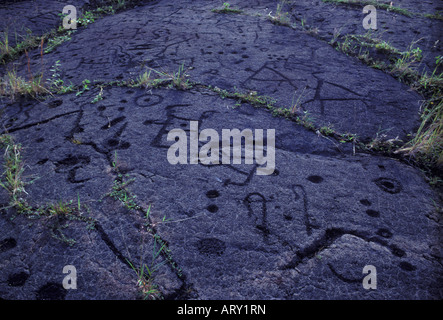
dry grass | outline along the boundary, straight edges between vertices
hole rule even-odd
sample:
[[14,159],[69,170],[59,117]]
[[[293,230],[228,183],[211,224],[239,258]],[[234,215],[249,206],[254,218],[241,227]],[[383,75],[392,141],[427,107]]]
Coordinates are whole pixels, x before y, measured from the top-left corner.
[[10,201],[9,205],[16,208],[19,212],[26,209],[28,206],[25,200],[22,199],[22,193],[26,193],[25,188],[25,183],[23,179],[24,166],[21,157],[21,152],[22,148],[20,144],[15,144],[11,136],[7,135],[2,135],[0,138],[0,147],[5,148],[4,157],[4,165],[3,163],[4,170],[0,184],[10,195]]
[[44,80],[43,65],[43,50],[44,40],[43,37],[40,41],[40,49],[41,69],[41,73],[38,75],[34,75],[31,71],[30,63],[30,59],[27,51],[25,50],[27,61],[27,65],[28,79],[19,75],[18,74],[16,69],[14,68],[6,73],[4,76],[0,77],[0,96],[8,97],[11,101],[15,101],[19,96],[30,96],[36,98],[41,95],[51,93],[49,89],[47,88]]
[[397,151],[397,153],[405,153],[420,159],[431,166],[435,166],[441,169],[443,168],[443,120],[442,116],[443,110],[443,101],[442,96],[438,98],[434,98],[429,100],[424,103],[424,110],[422,114],[422,122],[414,138],[402,148]]

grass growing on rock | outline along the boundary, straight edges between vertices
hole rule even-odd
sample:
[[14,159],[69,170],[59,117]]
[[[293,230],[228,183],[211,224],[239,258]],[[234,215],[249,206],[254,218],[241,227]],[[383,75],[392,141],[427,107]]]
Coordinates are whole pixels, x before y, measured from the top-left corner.
[[[43,73],[35,75],[31,73],[30,66],[30,62],[29,57],[26,51],[26,55],[28,59],[28,79],[18,75],[15,67],[12,71],[7,71],[5,75],[0,78],[0,96],[4,96],[8,97],[12,102],[19,96],[30,96],[36,98],[42,95],[46,94],[51,92],[46,88],[45,82],[43,78]],[[41,56],[43,60],[43,46],[41,50]]]
[[[401,146],[392,150],[395,154],[402,154],[412,157],[421,165],[431,170],[435,168],[440,171],[443,166],[443,128],[442,111],[443,89],[443,75],[440,71],[443,64],[443,56],[436,56],[434,69],[431,74],[425,71],[419,72],[418,67],[422,59],[422,51],[413,41],[405,51],[400,50],[388,43],[374,36],[369,32],[363,35],[347,35],[343,37],[335,36],[330,43],[338,50],[355,57],[371,67],[387,72],[422,95],[425,99],[421,107],[421,115],[422,123],[412,139]],[[377,52],[383,55],[377,56]]]
[[394,5],[394,2],[385,3],[373,0],[321,0],[326,3],[331,3],[339,5],[347,5],[362,8],[367,5],[373,5],[375,8],[385,10],[389,12],[393,12],[399,14],[409,17],[417,16],[432,19],[443,20],[443,16],[441,10],[434,13],[420,13],[412,12],[409,10]]
[[[177,72],[174,73],[156,70],[152,68],[140,75],[135,79],[131,79],[121,84],[126,85],[130,87],[139,88],[151,89],[155,88],[164,87],[174,88],[180,90],[187,90],[193,88],[193,83],[189,80],[189,76],[186,72],[191,68],[185,69],[183,62],[179,67]],[[153,77],[150,76],[154,73]]]
[[361,7],[361,8],[367,5],[372,5],[376,8],[379,9],[383,9],[387,11],[391,11],[400,14],[410,17],[414,15],[413,13],[406,9],[395,6],[394,6],[392,2],[388,4],[386,3],[381,2],[372,0],[321,0],[324,2],[328,3],[332,3],[340,5],[349,5]]
[[[31,30],[27,30],[25,35],[20,36],[16,33],[10,34],[8,28],[0,34],[0,64],[5,64],[18,58],[19,56],[32,49],[38,48],[43,42],[47,44],[45,51],[45,53],[52,52],[56,47],[65,42],[71,40],[71,35],[78,30],[74,29],[72,30],[64,29],[61,25],[57,28],[55,28],[41,35],[33,35]],[[136,1],[126,0],[113,0],[108,2],[109,4],[81,13],[77,20],[77,26],[84,27],[107,15],[112,15],[132,4],[132,2],[136,3]],[[11,37],[14,37],[16,45],[11,47],[10,42]],[[59,14],[62,21],[65,16],[64,14]],[[21,38],[21,41],[17,41]]]
[[24,167],[22,160],[21,153],[22,148],[20,144],[15,144],[11,136],[7,135],[2,135],[0,138],[0,147],[5,149],[4,156],[4,163],[3,165],[4,169],[0,183],[0,186],[4,188],[10,195],[10,206],[19,208],[19,209],[29,207],[21,197],[22,193],[26,193],[25,188],[26,184],[23,179]]
[[125,180],[127,177],[127,175],[123,175],[119,170],[119,163],[116,151],[114,155],[114,159],[112,162],[112,169],[117,175],[117,176],[113,183],[112,191],[106,195],[118,201],[119,201],[129,210],[139,210],[142,208],[136,202],[136,196],[131,193],[127,187],[131,183],[136,179],[132,178],[134,179]]
[[239,9],[235,8],[232,8],[230,4],[227,2],[225,2],[221,8],[217,8],[210,10],[215,13],[233,14],[239,14],[243,13],[243,11]]
[[25,182],[24,175],[24,165],[21,155],[22,148],[20,144],[16,144],[10,135],[2,135],[0,138],[0,147],[5,149],[3,166],[4,170],[0,182],[0,186],[4,188],[9,194],[9,203],[8,207],[2,209],[14,209],[17,215],[25,216],[29,219],[40,219],[44,220],[44,224],[48,227],[52,236],[70,246],[75,245],[75,240],[66,236],[62,230],[69,226],[69,221],[77,220],[85,222],[88,229],[93,229],[95,224],[95,220],[83,215],[83,209],[87,208],[81,205],[79,196],[76,204],[72,201],[59,201],[55,203],[48,203],[42,206],[31,206],[25,198],[26,196],[25,186],[34,182]]
[[154,242],[152,251],[151,262],[148,264],[143,263],[142,259],[143,257],[141,255],[139,265],[134,267],[134,264],[127,260],[132,269],[134,270],[137,275],[137,286],[143,300],[157,300],[163,298],[161,292],[158,290],[157,285],[154,284],[154,278],[155,274],[162,266],[168,262],[167,260],[157,261],[162,254],[165,249],[166,245],[163,241],[158,242],[156,237],[154,235]]
[[[335,31],[333,37],[329,42],[330,45],[347,55],[355,57],[370,67],[381,70],[392,75],[400,81],[405,83],[424,97],[424,101],[421,107],[421,126],[410,141],[383,141],[380,137],[376,137],[372,142],[366,144],[359,142],[357,137],[352,134],[343,134],[337,133],[331,128],[315,128],[311,120],[307,121],[298,116],[295,120],[307,128],[323,134],[337,137],[339,141],[351,142],[362,150],[381,152],[389,156],[401,155],[404,159],[420,167],[435,181],[443,181],[437,177],[442,176],[443,164],[443,140],[442,136],[443,128],[442,114],[443,78],[442,68],[443,62],[443,56],[437,56],[434,71],[430,74],[424,71],[420,72],[418,70],[423,57],[422,50],[417,46],[418,40],[412,42],[406,50],[400,50],[376,35],[371,30],[364,34],[347,34],[342,36],[339,31]],[[401,8],[373,1],[335,0],[322,0],[330,3],[361,6],[371,4],[378,8],[384,9],[409,16],[418,15]],[[268,17],[273,23],[295,29],[294,25],[286,19],[287,15],[282,10],[285,0],[279,3],[275,16],[269,13]],[[281,115],[290,117],[295,109],[299,109],[299,103],[293,103],[292,108],[276,108],[272,107],[274,115]],[[437,13],[436,15],[421,14],[426,17],[439,19],[441,15]],[[315,36],[315,31],[309,33]],[[314,30],[311,26],[308,30]]]
[[[31,72],[29,61],[28,59],[28,73],[27,80],[25,77],[18,75],[16,70],[8,71],[5,75],[0,77],[0,97],[6,97],[13,103],[18,97],[29,97],[37,99],[44,98],[48,96],[52,96],[55,94],[62,94],[72,92],[76,90],[80,91],[81,89],[71,84],[67,86],[61,78],[60,80],[60,61],[58,61],[50,68],[51,76],[45,80],[42,72],[35,75]],[[41,61],[43,61],[43,53],[41,53]]]
[[[13,36],[14,36],[16,44],[15,46],[10,46],[10,36],[8,29],[7,29],[0,34],[0,64],[4,64],[15,59],[26,51],[35,48],[39,46],[42,40],[49,36],[52,32],[39,36],[33,36],[31,31],[27,29],[26,35],[20,36],[15,32]],[[18,41],[19,37],[23,40]]]
[[408,142],[400,149],[395,152],[397,153],[404,153],[412,156],[416,158],[425,165],[429,167],[437,166],[441,171],[443,167],[443,103],[442,94],[436,95],[424,102],[422,106],[423,110],[421,115],[422,121],[418,130],[413,139]]
[[291,22],[289,16],[289,12],[284,12],[283,9],[284,5],[288,2],[284,0],[282,0],[277,4],[276,11],[274,15],[273,16],[271,11],[268,15],[268,19],[273,23],[277,25],[290,26],[291,26]]

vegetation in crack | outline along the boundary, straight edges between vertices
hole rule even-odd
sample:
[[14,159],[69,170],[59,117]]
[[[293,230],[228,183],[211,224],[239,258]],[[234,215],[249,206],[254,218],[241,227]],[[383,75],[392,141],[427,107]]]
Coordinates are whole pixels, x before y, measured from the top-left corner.
[[[43,44],[46,43],[45,53],[51,53],[56,47],[65,42],[71,40],[71,36],[79,29],[65,29],[61,24],[55,29],[53,29],[41,35],[33,35],[31,30],[27,29],[25,35],[20,35],[16,32],[10,34],[8,28],[0,34],[0,64],[5,64],[16,59],[27,51],[40,47],[43,47]],[[131,7],[135,1],[127,0],[111,0],[106,2],[107,5],[104,5],[80,12],[80,15],[77,19],[77,26],[84,27],[107,15],[112,15],[124,9]],[[16,46],[10,46],[12,36],[15,40]],[[59,14],[61,21],[65,18],[65,14],[61,13]]]
[[[396,148],[391,148],[395,145],[390,140],[383,143],[381,137],[377,137],[371,142],[366,145],[366,149],[383,148],[393,154],[402,154],[413,159],[416,164],[441,177],[441,170],[443,166],[443,124],[442,115],[443,93],[443,72],[441,72],[443,64],[443,56],[436,56],[434,68],[431,73],[425,70],[420,72],[418,68],[422,60],[422,50],[413,41],[406,51],[402,51],[377,37],[370,31],[363,35],[349,34],[341,37],[337,33],[329,43],[337,49],[346,54],[357,58],[369,66],[383,71],[403,82],[422,95],[424,99],[420,109],[422,122],[418,130],[409,141],[395,144]],[[439,181],[434,176],[433,181]]]
[[163,299],[162,293],[158,290],[158,286],[154,282],[154,278],[156,273],[163,265],[167,263],[167,260],[158,261],[162,253],[165,249],[166,243],[157,241],[157,237],[154,237],[154,241],[150,263],[149,264],[143,263],[143,256],[140,257],[139,264],[136,266],[128,260],[128,262],[136,274],[137,276],[137,285],[138,291],[140,295],[143,300],[156,300]]
[[233,14],[239,14],[243,13],[243,11],[237,8],[233,8],[228,2],[224,2],[221,8],[215,8],[211,10],[212,12],[216,13]]
[[29,219],[40,219],[48,229],[53,237],[71,246],[75,244],[75,239],[67,237],[63,231],[69,226],[69,222],[74,220],[86,223],[88,229],[94,229],[95,224],[95,220],[86,215],[89,211],[88,207],[82,204],[78,195],[76,201],[72,200],[66,201],[61,200],[55,203],[48,203],[41,206],[32,206],[26,198],[25,186],[34,182],[36,178],[28,182],[25,181],[24,172],[25,167],[21,155],[22,148],[20,144],[16,144],[10,135],[2,135],[0,138],[0,147],[5,149],[3,166],[4,170],[1,177],[0,186],[4,188],[9,194],[9,205],[5,209],[12,209],[16,212],[12,216],[12,220],[18,215],[24,216]]
[[[355,148],[365,152],[382,154],[386,156],[398,158],[423,170],[428,178],[431,185],[439,187],[443,186],[443,145],[442,130],[443,126],[442,113],[443,79],[443,59],[441,55],[435,57],[435,65],[432,72],[418,70],[423,57],[422,49],[417,45],[418,41],[413,41],[406,50],[400,50],[382,39],[370,30],[365,34],[347,34],[343,36],[336,30],[329,44],[338,50],[361,61],[372,68],[378,69],[390,74],[422,95],[424,99],[420,109],[422,122],[418,131],[410,135],[411,139],[407,142],[396,139],[385,140],[383,134],[378,135],[371,141],[366,143],[359,141],[357,136],[350,134],[337,134],[332,128],[324,127],[314,130],[322,134],[335,136],[341,142],[352,142]],[[288,2],[283,0],[278,3],[276,14],[269,13],[268,18],[272,23],[296,30],[296,24],[290,21],[288,12],[283,12],[283,6]],[[376,7],[389,10],[408,15],[408,11],[393,6],[377,3]],[[374,4],[370,1],[324,0],[324,2],[333,2],[339,4]],[[302,19],[302,28],[306,33],[317,37],[318,28],[305,25]],[[272,114],[285,115],[290,115],[293,108],[276,108]],[[297,121],[309,129],[315,129],[311,121],[299,121],[304,119],[299,117]],[[439,18],[440,14],[435,15],[422,15],[428,17]],[[347,138],[340,140],[340,135]]]
[[378,1],[372,0],[322,0],[323,2],[328,3],[332,3],[338,5],[344,5],[353,6],[361,8],[367,5],[372,5],[376,8],[403,15],[409,17],[417,16],[426,18],[433,19],[443,20],[443,16],[441,10],[434,13],[420,13],[412,12],[409,10],[394,5],[393,2],[386,3]]

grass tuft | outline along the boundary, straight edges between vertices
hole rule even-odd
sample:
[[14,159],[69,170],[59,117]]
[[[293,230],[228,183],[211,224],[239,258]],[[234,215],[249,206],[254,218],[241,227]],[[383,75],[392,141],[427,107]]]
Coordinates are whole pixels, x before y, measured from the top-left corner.
[[[178,71],[174,73],[171,73],[160,71],[150,68],[149,71],[146,71],[134,80],[129,80],[127,83],[128,86],[133,87],[140,87],[148,89],[157,88],[163,86],[167,86],[171,88],[175,88],[179,90],[187,90],[193,87],[193,84],[188,80],[189,76],[186,72],[190,69],[185,70],[183,62],[179,67]],[[151,78],[152,71],[157,77]]]
[[268,15],[268,17],[271,22],[277,25],[290,26],[291,26],[291,23],[288,12],[283,12],[283,7],[286,3],[286,0],[282,0],[277,5],[276,12],[273,16],[271,11]]
[[372,5],[376,8],[378,9],[382,9],[404,15],[410,17],[411,17],[415,14],[408,10],[403,8],[398,7],[393,5],[392,2],[389,4],[373,0],[322,0],[323,2],[328,3],[332,3],[340,5],[349,5],[361,7],[368,5]]
[[71,246],[75,244],[75,240],[71,238],[66,237],[62,230],[67,227],[68,221],[75,220],[86,222],[89,229],[93,229],[95,225],[95,220],[82,215],[80,200],[78,196],[77,205],[74,205],[72,200],[68,202],[60,201],[56,203],[50,203],[40,207],[32,207],[26,200],[24,195],[27,194],[24,187],[32,182],[25,182],[23,176],[24,170],[24,166],[21,155],[22,146],[15,143],[10,135],[2,135],[0,138],[0,147],[5,149],[4,156],[4,170],[0,180],[0,186],[4,188],[9,194],[9,204],[8,208],[13,208],[18,215],[23,215],[30,219],[36,219],[43,218],[47,227],[49,228],[53,237]]
[[154,275],[159,269],[162,266],[168,262],[166,259],[160,262],[156,262],[162,253],[165,249],[166,243],[157,241],[158,237],[154,236],[154,241],[150,265],[142,263],[142,256],[140,259],[139,267],[135,267],[134,264],[127,260],[132,269],[136,272],[138,278],[137,283],[138,288],[142,296],[143,300],[157,300],[162,298],[161,292],[159,291],[157,287],[154,283]]
[[229,3],[225,2],[221,8],[217,8],[210,10],[215,13],[233,14],[239,14],[243,13],[243,11],[239,9],[234,8],[233,9]]
[[22,148],[20,144],[15,144],[11,136],[7,135],[2,135],[0,138],[0,147],[5,149],[4,156],[4,163],[3,165],[4,169],[0,183],[0,186],[4,188],[10,195],[10,206],[19,208],[19,209],[28,207],[22,197],[21,198],[22,193],[26,193],[25,188],[24,188],[26,184],[23,179],[24,166],[22,161],[21,154]]

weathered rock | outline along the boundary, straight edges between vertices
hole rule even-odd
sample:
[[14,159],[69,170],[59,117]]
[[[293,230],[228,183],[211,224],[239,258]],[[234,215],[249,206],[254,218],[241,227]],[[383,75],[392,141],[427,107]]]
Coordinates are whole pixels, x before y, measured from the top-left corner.
[[[139,297],[137,272],[130,266],[157,268],[152,280],[163,297],[169,299],[442,299],[441,223],[433,205],[438,197],[426,182],[420,171],[396,160],[353,151],[353,146],[316,133],[283,117],[275,117],[268,110],[221,97],[207,86],[274,97],[278,106],[289,107],[302,91],[302,111],[308,111],[319,125],[332,125],[341,132],[351,132],[369,140],[385,129],[389,138],[404,137],[417,126],[420,96],[387,74],[370,68],[336,51],[326,42],[303,32],[272,24],[262,16],[215,14],[212,1],[175,2],[159,1],[146,4],[105,17],[73,34],[72,39],[45,56],[45,69],[60,59],[63,81],[80,85],[85,78],[91,80],[91,90],[58,95],[40,100],[20,99],[15,102],[2,101],[1,128],[21,144],[27,184],[23,196],[34,210],[63,201],[81,209],[82,216],[94,219],[94,229],[85,219],[43,215],[35,220],[16,213],[13,208],[3,209],[0,218],[0,298],[7,299],[134,299]],[[221,146],[223,129],[275,130],[275,170],[270,175],[257,175],[257,157],[252,164],[241,163],[201,164],[170,164],[168,151],[173,142],[166,138],[172,129],[182,129],[189,140],[191,121],[197,121],[199,130],[212,129],[218,133]],[[166,87],[148,89],[109,85],[103,87],[102,100],[92,103],[101,89],[93,84],[135,78],[149,67],[175,74],[183,61],[191,80],[204,84],[185,90]],[[67,265],[75,266],[77,273],[77,289],[63,289],[63,268]],[[364,267],[373,265],[377,271],[377,289],[364,289]],[[275,2],[255,0],[242,8],[263,13]],[[8,207],[9,195],[4,189],[0,193],[2,207]],[[319,10],[303,1],[293,10]],[[31,68],[39,70],[39,55],[32,59]],[[19,68],[26,73],[25,58],[21,56]],[[269,156],[272,149],[265,143]],[[348,12],[339,6],[337,12]]]

